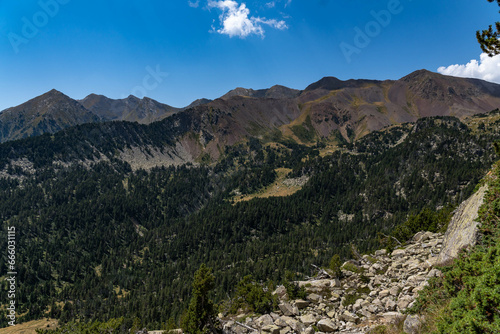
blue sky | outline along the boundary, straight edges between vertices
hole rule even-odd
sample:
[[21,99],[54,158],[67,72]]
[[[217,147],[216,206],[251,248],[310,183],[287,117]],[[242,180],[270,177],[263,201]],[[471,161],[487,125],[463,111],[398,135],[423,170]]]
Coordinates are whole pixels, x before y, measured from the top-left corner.
[[423,68],[453,75],[474,76],[500,82],[500,60],[483,58],[474,33],[500,19],[497,6],[484,0],[382,0],[309,0],[270,0],[264,1],[242,0],[161,0],[139,1],[95,0],[1,0],[0,5],[0,110],[16,105],[54,88],[78,100],[93,92],[113,98],[122,98],[132,94],[140,96],[144,95],[177,107],[185,106],[197,98],[216,98],[238,86],[257,89],[279,84],[294,88],[301,89],[325,76],[335,76],[339,78],[397,79],[415,70]]

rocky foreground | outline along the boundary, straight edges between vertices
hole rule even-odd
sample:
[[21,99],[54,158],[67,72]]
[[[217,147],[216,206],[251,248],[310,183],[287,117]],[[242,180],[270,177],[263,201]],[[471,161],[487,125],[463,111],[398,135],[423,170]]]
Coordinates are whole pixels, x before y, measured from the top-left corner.
[[[242,315],[224,322],[224,333],[249,333],[256,332],[277,334],[296,333],[366,333],[375,326],[404,320],[406,316],[402,313],[414,303],[419,291],[423,289],[429,278],[442,274],[432,266],[441,250],[443,242],[443,235],[429,232],[418,232],[405,247],[388,254],[386,250],[379,250],[371,255],[365,255],[358,261],[348,261],[343,266],[341,279],[326,279],[303,281],[299,282],[299,286],[304,286],[307,292],[307,300],[290,300],[283,286],[279,287],[274,293],[278,295],[280,301],[279,311],[257,317]],[[415,318],[410,316],[405,320],[405,331],[412,334]]]

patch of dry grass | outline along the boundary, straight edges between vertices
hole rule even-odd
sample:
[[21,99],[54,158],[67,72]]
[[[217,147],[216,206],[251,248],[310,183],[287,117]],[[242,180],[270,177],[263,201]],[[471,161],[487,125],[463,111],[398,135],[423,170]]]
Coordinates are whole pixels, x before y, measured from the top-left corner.
[[0,329],[0,334],[36,334],[36,329],[54,329],[58,327],[58,321],[54,319],[43,319],[37,320],[27,322],[20,324],[16,324],[15,326],[11,326],[4,328]]
[[277,177],[274,183],[256,193],[253,194],[237,196],[233,198],[234,203],[249,201],[255,198],[283,197],[289,196],[302,189],[302,186],[289,186],[284,184],[283,182],[287,177],[287,175],[293,170],[286,168],[276,168]]

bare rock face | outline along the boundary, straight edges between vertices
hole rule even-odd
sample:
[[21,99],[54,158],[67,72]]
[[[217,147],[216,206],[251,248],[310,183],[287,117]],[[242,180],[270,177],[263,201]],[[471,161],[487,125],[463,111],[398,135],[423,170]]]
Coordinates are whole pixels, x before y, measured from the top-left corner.
[[442,265],[456,258],[461,249],[472,246],[476,243],[477,238],[478,224],[477,220],[479,208],[483,203],[484,197],[487,190],[486,184],[467,200],[462,203],[456,211],[449,225],[446,233],[444,237],[443,247],[434,265]]

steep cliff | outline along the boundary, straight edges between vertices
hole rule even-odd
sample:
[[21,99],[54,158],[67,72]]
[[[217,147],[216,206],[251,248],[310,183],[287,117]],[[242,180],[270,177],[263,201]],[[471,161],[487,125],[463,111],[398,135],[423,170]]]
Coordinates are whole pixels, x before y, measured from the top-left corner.
[[461,250],[475,245],[477,239],[478,227],[478,213],[479,209],[483,203],[488,186],[484,185],[472,196],[461,204],[456,211],[449,225],[446,233],[444,239],[443,247],[436,261],[435,265],[444,265],[456,258]]

